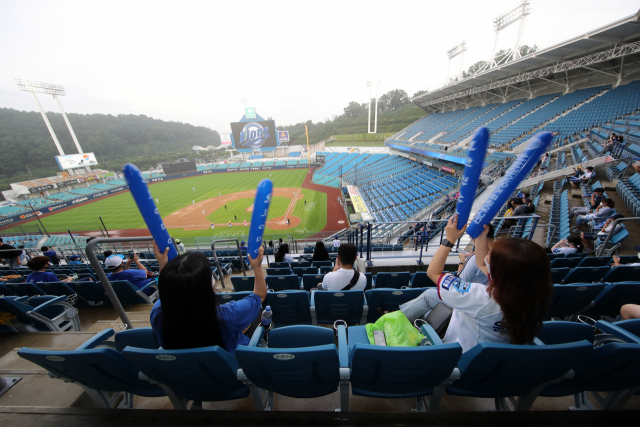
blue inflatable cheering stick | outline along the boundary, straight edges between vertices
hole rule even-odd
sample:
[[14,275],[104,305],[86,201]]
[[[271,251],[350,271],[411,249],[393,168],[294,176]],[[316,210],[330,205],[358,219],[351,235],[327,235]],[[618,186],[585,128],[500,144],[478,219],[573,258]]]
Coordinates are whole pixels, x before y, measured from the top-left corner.
[[482,171],[488,143],[489,139],[489,132],[488,128],[483,126],[476,130],[469,145],[468,153],[463,176],[461,182],[456,210],[458,217],[458,221],[457,226],[460,231],[467,222],[474,200],[480,176]]
[[257,257],[262,243],[262,239],[267,219],[272,192],[272,181],[268,179],[264,179],[259,182],[255,198],[248,239],[248,249],[247,253],[253,260]]
[[553,136],[550,132],[541,132],[532,137],[527,143],[527,147],[517,158],[504,175],[497,185],[497,187],[473,219],[467,229],[467,234],[474,239],[480,235],[484,229],[484,225],[488,224],[505,204],[513,192],[525,177],[533,168],[542,155],[547,151]]
[[177,256],[177,251],[166,228],[150,193],[147,185],[139,169],[134,164],[126,164],[123,168],[123,172],[129,186],[132,195],[144,220],[154,239],[161,253],[163,253],[169,247],[168,259],[171,260]]

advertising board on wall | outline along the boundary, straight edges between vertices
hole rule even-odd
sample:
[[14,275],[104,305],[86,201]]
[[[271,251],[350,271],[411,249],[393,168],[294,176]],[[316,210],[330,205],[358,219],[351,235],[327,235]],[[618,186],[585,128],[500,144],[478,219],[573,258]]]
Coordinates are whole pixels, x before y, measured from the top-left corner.
[[289,132],[287,131],[278,131],[278,139],[280,143],[285,142],[289,142]]
[[221,141],[221,145],[224,146],[231,146],[232,144],[231,138],[231,134],[227,134],[220,134]]
[[448,167],[442,166],[441,169],[441,171],[449,172],[450,173],[455,174],[456,170]]
[[78,181],[77,179],[73,179],[71,180],[63,181],[59,181],[57,182],[57,186],[65,186],[74,184],[78,183]]
[[356,187],[349,185],[346,187],[355,211],[358,213],[368,212],[368,210],[358,191]]
[[94,166],[98,165],[98,163],[94,154],[95,153],[82,153],[80,154],[75,154],[59,156],[55,156],[57,162],[60,168],[63,170],[81,167]]
[[52,189],[55,187],[52,185],[44,185],[42,186],[29,188],[29,192],[31,193],[35,193],[43,191],[50,189]]

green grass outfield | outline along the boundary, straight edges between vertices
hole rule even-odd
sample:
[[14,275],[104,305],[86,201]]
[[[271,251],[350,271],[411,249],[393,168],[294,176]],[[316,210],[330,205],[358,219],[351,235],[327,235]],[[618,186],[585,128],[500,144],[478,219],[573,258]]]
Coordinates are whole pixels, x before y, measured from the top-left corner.
[[[300,188],[307,173],[307,168],[275,171],[251,171],[200,175],[195,177],[158,182],[149,186],[152,196],[158,199],[157,207],[163,218],[184,207],[192,204],[192,200],[198,202],[222,195],[255,189],[261,179],[271,178],[274,188]],[[147,228],[130,193],[126,192],[108,198],[102,199],[42,218],[43,223],[49,233],[65,232],[69,229],[74,232],[99,230],[100,216],[109,230],[124,229]],[[265,236],[274,239],[285,236],[305,237],[321,230],[326,224],[327,201],[325,193],[302,189],[307,205],[298,203],[292,214],[301,218],[301,224],[294,229],[279,231],[266,229]],[[170,229],[171,236],[182,239],[200,237],[197,241],[205,241],[212,236],[220,237],[247,236],[249,227],[235,226],[230,228],[225,226],[214,230],[192,231],[187,232],[176,229]],[[234,212],[238,217],[238,223],[245,219],[250,222],[251,213],[243,211],[254,202],[250,199],[240,199],[227,204],[227,211],[222,207],[208,216],[217,222],[237,221],[233,219]],[[284,215],[289,203],[288,199],[281,197],[275,197],[270,210],[270,218]],[[35,221],[19,226],[25,231],[37,231]],[[12,230],[21,231],[17,226]]]

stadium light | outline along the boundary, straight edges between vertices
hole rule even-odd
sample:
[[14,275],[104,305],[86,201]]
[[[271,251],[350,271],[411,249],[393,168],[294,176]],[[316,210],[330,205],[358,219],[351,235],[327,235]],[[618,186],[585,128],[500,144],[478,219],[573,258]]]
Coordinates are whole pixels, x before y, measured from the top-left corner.
[[467,50],[466,44],[466,40],[458,45],[450,49],[447,53],[449,60],[447,75],[447,81],[449,80],[450,70],[451,63],[452,59],[460,55],[461,55],[459,75],[461,76],[463,71],[464,54]]
[[509,56],[513,55],[513,59],[520,57],[519,50],[519,46],[522,34],[525,19],[531,12],[529,0],[521,0],[520,4],[519,4],[511,10],[498,16],[493,22],[496,33],[493,50],[490,63],[490,67],[496,65],[495,56],[499,33],[514,23],[520,21],[520,25],[515,45],[512,51],[506,55]]
[[82,149],[68,119],[66,114],[58,97],[66,95],[64,87],[60,85],[33,81],[22,79],[16,79],[15,81],[19,89],[27,92],[31,92],[38,106],[47,127],[61,156],[65,154],[57,138],[37,97],[36,93],[42,93],[51,95],[55,99],[57,103],[79,153],[83,153]]

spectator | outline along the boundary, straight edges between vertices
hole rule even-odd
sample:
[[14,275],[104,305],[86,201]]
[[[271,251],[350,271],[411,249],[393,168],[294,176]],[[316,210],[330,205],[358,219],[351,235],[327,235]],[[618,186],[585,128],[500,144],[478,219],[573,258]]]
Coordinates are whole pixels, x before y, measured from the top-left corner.
[[322,284],[322,290],[334,291],[347,290],[364,290],[367,282],[366,276],[362,273],[357,272],[353,267],[357,257],[357,250],[354,244],[346,243],[338,248],[338,254],[333,271],[325,275]]
[[[489,280],[486,274],[481,271],[476,262],[476,258],[474,252],[471,252],[466,254],[462,253],[459,254],[460,261],[458,267],[458,271],[457,276],[463,281],[471,283],[479,283],[485,285],[489,285]],[[495,240],[494,241],[495,230],[492,224],[488,224],[489,230],[486,237],[487,253],[490,252]],[[478,242],[474,240],[477,247]]]
[[528,215],[535,213],[536,209],[536,207],[533,203],[533,202],[530,198],[526,198],[525,200],[524,198],[525,213],[523,214]]
[[622,316],[622,320],[627,320],[636,319],[640,318],[640,305],[632,304],[626,304],[621,307],[620,314]]
[[42,245],[41,249],[44,255],[48,257],[50,259],[51,263],[55,265],[59,265],[60,263],[60,258],[58,257],[56,252],[53,247],[43,246]]
[[283,242],[283,239],[281,238],[279,238],[278,243],[278,249],[279,249],[281,245],[282,247]]
[[[592,213],[585,215],[579,215],[576,220],[576,226],[578,227],[582,226],[583,224],[587,224],[590,219],[594,219],[596,223],[600,222],[604,222],[612,213],[612,211],[615,206],[615,202],[609,198],[605,198],[597,208],[594,213]],[[579,228],[577,229],[571,230],[575,232],[579,231]]]
[[180,255],[186,253],[186,250],[184,245],[181,241],[180,239],[175,239],[175,242],[178,255]]
[[282,243],[278,249],[274,256],[275,260],[275,262],[286,262],[290,264],[294,261],[292,257],[289,253],[289,248],[288,244],[284,243]]
[[604,198],[604,189],[600,187],[593,189],[593,193],[589,196],[590,200],[590,209],[586,207],[575,207],[570,210],[569,215],[569,219],[572,219],[574,215],[586,215],[590,210],[595,210],[599,205]]
[[0,238],[0,259],[6,260],[8,264],[10,269],[15,269],[19,267],[22,263],[20,257],[23,251],[14,247],[3,242],[2,238]]
[[183,349],[220,346],[233,356],[238,345],[248,345],[251,335],[259,323],[262,303],[266,299],[267,289],[261,266],[264,248],[259,248],[259,254],[255,260],[248,256],[255,274],[254,289],[252,294],[240,300],[219,305],[212,285],[211,269],[207,258],[204,254],[196,252],[185,253],[168,262],[168,249],[163,255],[154,244],[154,249],[159,265],[160,274],[158,279],[160,298],[153,306],[150,317],[153,332],[160,345],[166,349]]
[[106,259],[110,257],[113,253],[111,250],[105,250],[103,253],[104,258],[103,265],[106,260]]
[[341,243],[341,241],[337,238],[339,237],[335,236],[333,242],[333,247],[340,247]]
[[586,168],[586,171],[582,176],[578,177],[570,177],[569,180],[573,188],[575,189],[579,188],[579,185],[583,183],[587,183],[591,178],[593,174],[594,169],[591,165]]
[[50,272],[46,272],[46,270],[50,265],[50,259],[45,256],[36,256],[27,262],[27,267],[34,271],[28,275],[25,281],[30,283],[45,282],[58,282],[62,281],[67,282],[72,279],[69,277],[65,279],[61,280],[54,274]]
[[[640,266],[640,262],[634,263],[621,264],[621,260],[620,257],[616,256],[613,256],[613,263],[610,265],[613,267],[617,267],[622,265],[627,266]],[[637,255],[640,257],[640,254]]]
[[[155,280],[152,276],[152,273],[148,272],[143,264],[139,262],[138,255],[134,253],[132,257],[127,257],[126,265],[121,255],[113,255],[105,260],[105,266],[109,269],[110,273],[106,276],[109,281],[120,280],[126,280],[139,289],[141,289],[149,283]],[[149,288],[144,291],[147,295],[151,295],[154,290]],[[132,262],[137,266],[137,270],[130,270],[130,266]]]
[[322,241],[321,241],[316,242],[316,243],[312,261],[329,261],[330,257],[328,252]]
[[575,236],[570,236],[566,239],[562,239],[551,248],[548,252],[555,254],[563,254],[582,253],[584,249],[584,245],[579,237]]
[[[23,252],[21,254],[19,257],[20,263],[21,265],[25,265],[28,260],[32,258],[31,257],[25,250],[24,251],[25,247],[24,245],[21,245],[17,248],[19,249]],[[0,256],[2,255],[0,252]]]
[[493,244],[491,253],[488,252],[487,236],[489,227],[476,239],[476,258],[478,267],[489,279],[489,286],[464,281],[460,278],[443,272],[451,248],[466,231],[466,224],[461,230],[457,230],[457,216],[453,215],[445,228],[446,237],[434,255],[427,271],[428,277],[437,285],[437,289],[428,289],[419,297],[400,306],[401,310],[411,322],[426,315],[440,302],[453,308],[452,316],[443,343],[459,342],[464,353],[482,342],[529,344],[539,332],[546,317],[553,286],[551,282],[550,263],[545,251],[537,244],[529,240],[513,238],[500,239]]
[[245,246],[245,241],[241,241],[240,244],[240,251],[244,251],[246,252],[248,250],[246,244]]
[[[580,235],[582,241],[585,247],[585,252],[589,253],[593,251],[593,242],[599,237],[605,238],[613,226],[613,222],[618,219],[625,217],[620,214],[616,214],[606,220],[601,230],[597,232],[582,232]],[[618,224],[615,229],[614,234],[618,232],[624,228],[623,224]]]
[[69,256],[69,264],[72,265],[83,265],[83,264],[80,260],[79,261],[80,257],[79,255],[73,255]]

